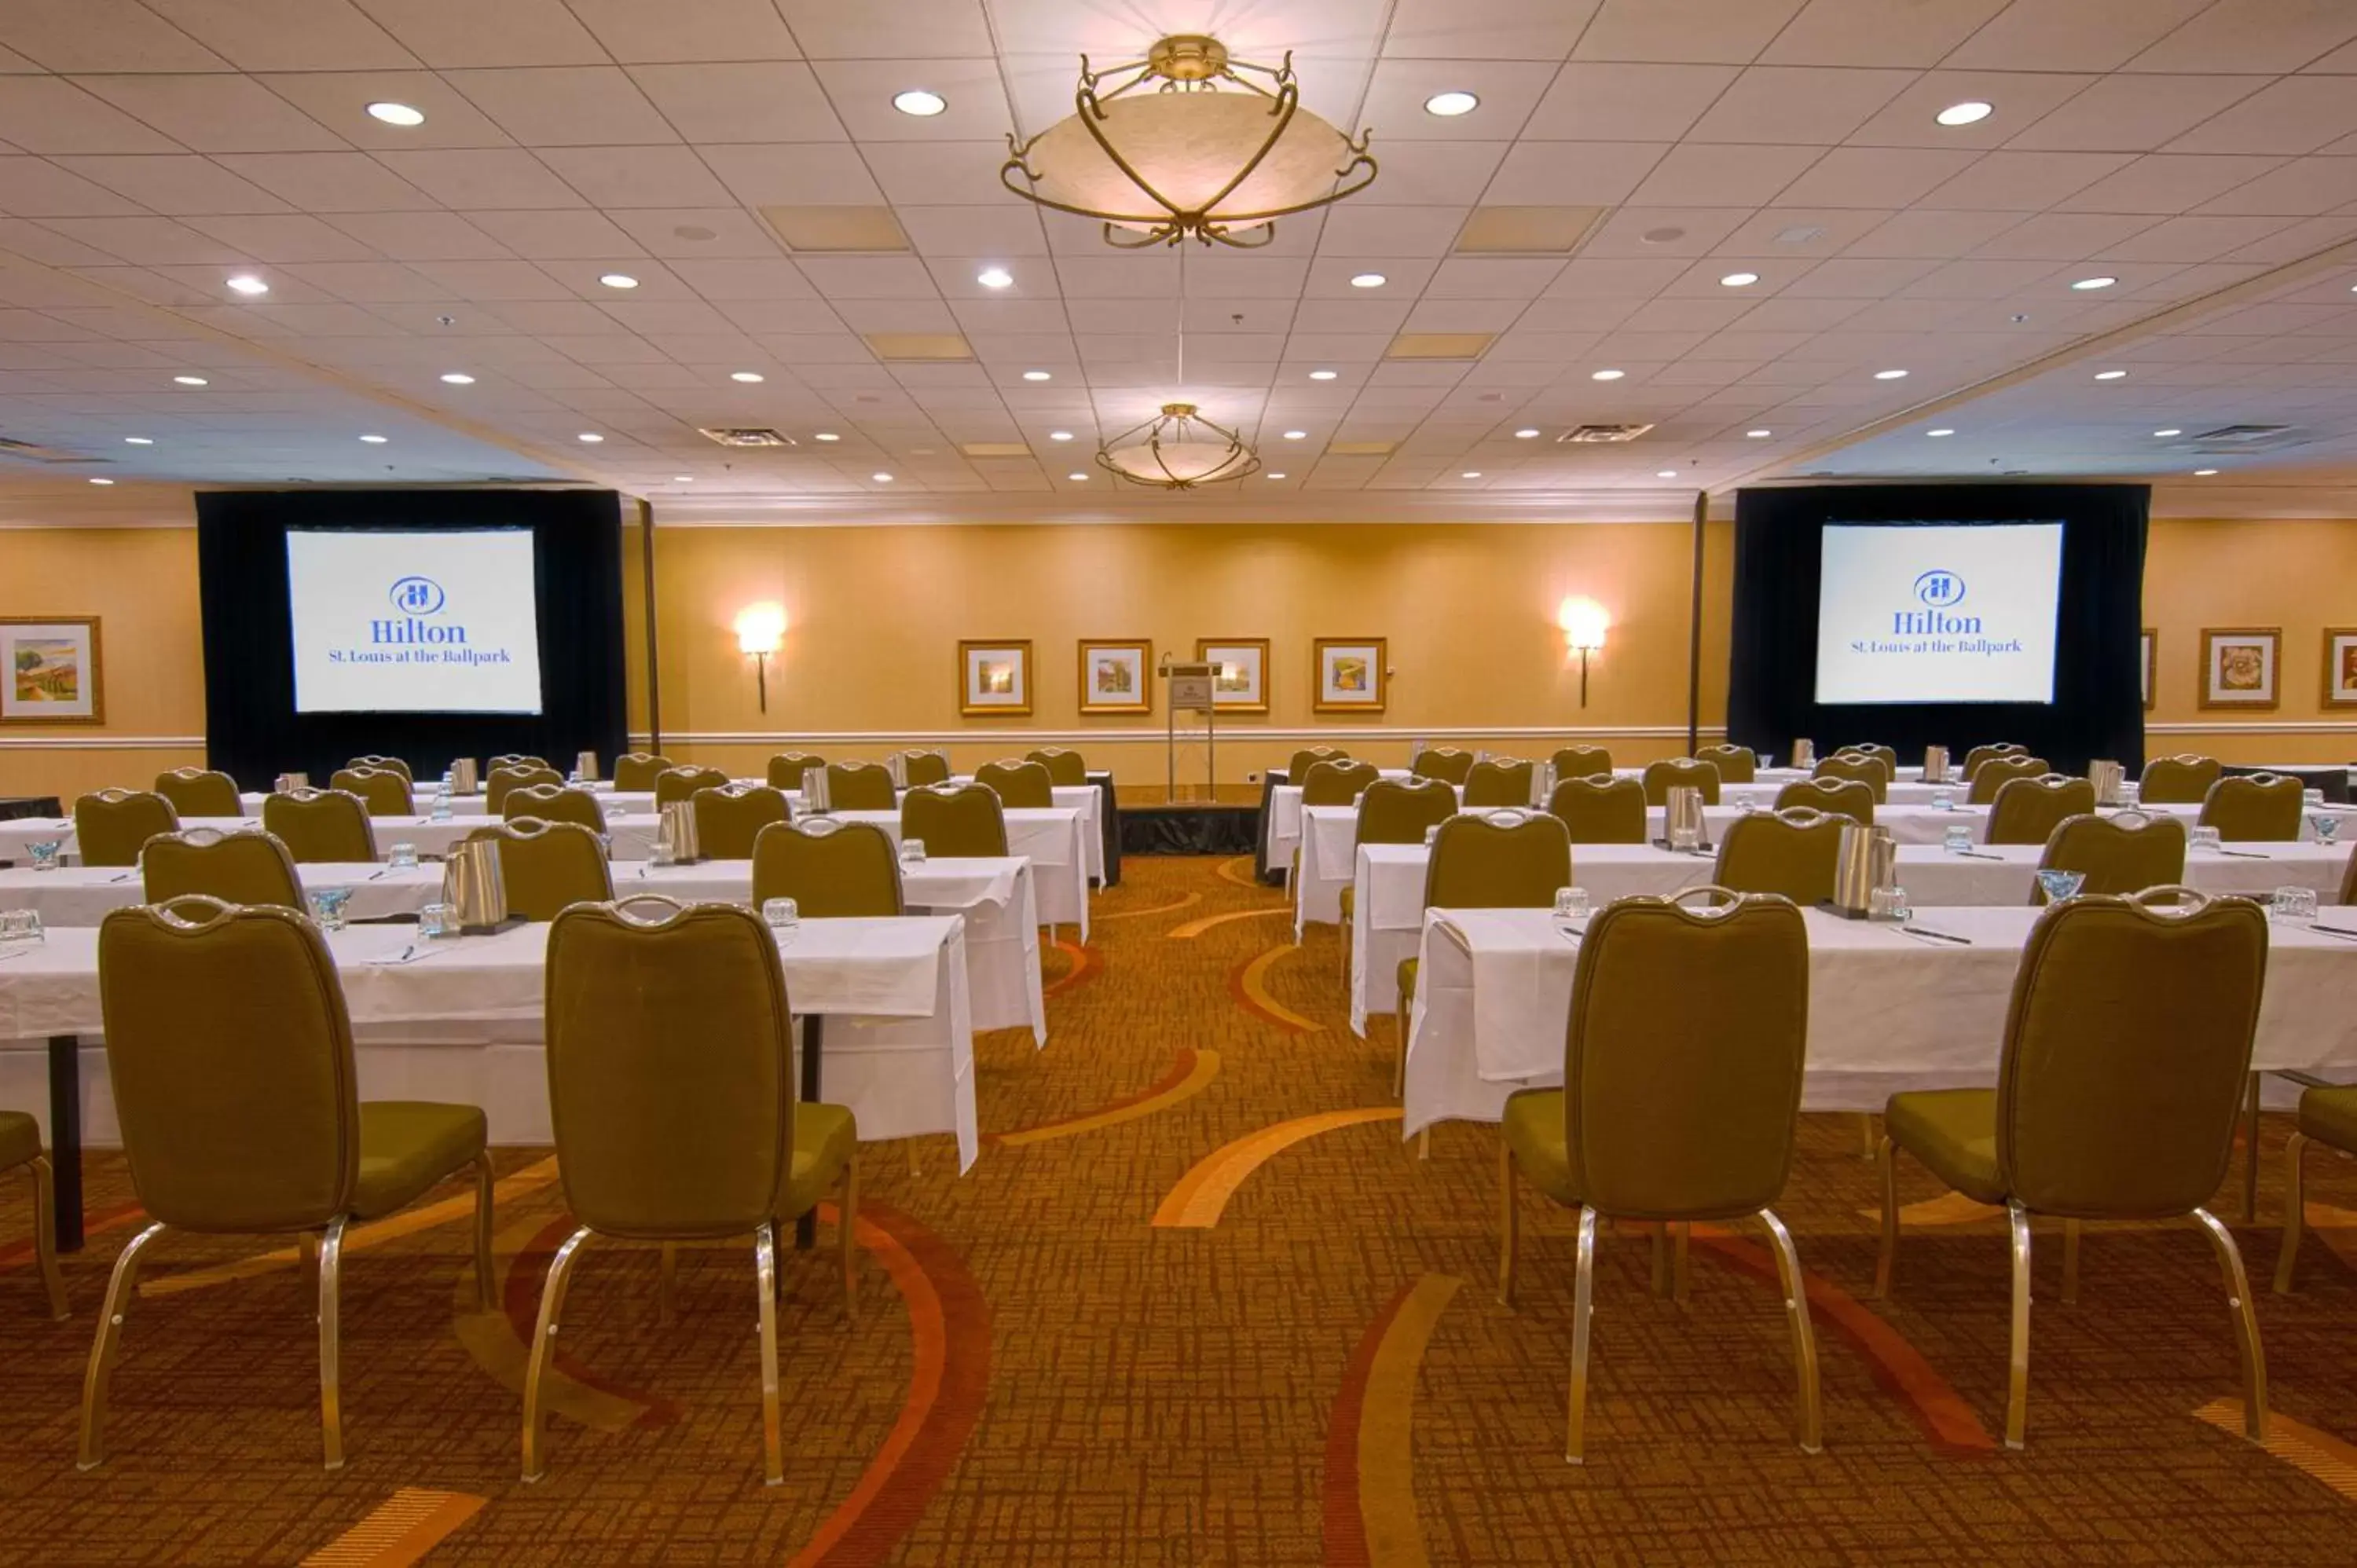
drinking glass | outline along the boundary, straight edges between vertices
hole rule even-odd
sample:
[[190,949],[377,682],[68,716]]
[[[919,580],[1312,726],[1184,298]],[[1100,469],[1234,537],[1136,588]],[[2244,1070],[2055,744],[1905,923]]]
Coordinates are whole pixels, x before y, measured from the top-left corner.
[[0,911],[0,941],[26,941],[38,942],[44,940],[43,925],[38,911],[31,908]]
[[453,819],[453,806],[447,796],[437,796],[434,801],[429,815],[429,820],[436,823],[448,822]]
[[51,872],[59,869],[61,863],[62,840],[39,840],[30,842],[27,846],[31,860],[32,869],[38,872]]
[[451,930],[452,908],[446,902],[435,901],[425,904],[419,910],[418,933],[421,938],[431,939],[443,937]]
[[1592,907],[1590,895],[1587,889],[1576,886],[1567,886],[1557,890],[1555,899],[1554,912],[1558,923],[1584,920],[1590,915]]
[[1428,848],[1436,843],[1439,827],[1436,825],[1426,828],[1423,843]]
[[1931,803],[1933,809],[1941,811],[1950,811],[1954,809],[1955,802],[1953,791],[1945,789],[1935,789],[1931,796]]
[[313,914],[322,930],[333,932],[346,929],[346,909],[351,896],[351,889],[348,887],[324,887],[308,892],[308,900]]
[[2036,874],[2039,886],[2048,903],[2059,903],[2078,897],[2086,877],[2081,872],[2051,868],[2040,868]]
[[1736,795],[1734,803],[1740,811],[1748,815],[1754,813],[1760,809],[1756,793],[1745,791]]
[[1904,923],[1910,917],[1911,908],[1906,890],[1901,886],[1894,886],[1871,889],[1868,897],[1868,915],[1870,919]]
[[2319,897],[2314,888],[2302,886],[2283,886],[2275,890],[2270,899],[2270,916],[2276,920],[2287,922],[2314,923],[2319,917]]
[[1756,768],[1761,770],[1772,770],[1774,766],[1772,754],[1765,751],[1756,754]]
[[2311,810],[2324,805],[2324,796],[2321,788],[2309,788],[2303,789],[2303,805]]
[[2310,813],[2309,820],[2317,843],[2329,847],[2335,843],[2341,820],[2337,814],[2324,811]]
[[790,897],[771,897],[761,903],[761,915],[766,924],[781,938],[796,930],[801,923],[797,901]]
[[922,840],[909,839],[903,841],[899,847],[899,857],[903,865],[922,864],[926,859],[926,845]]
[[2218,850],[2223,842],[2221,832],[2217,827],[2198,825],[2192,828],[2189,834],[2189,844],[2191,848],[2204,850]]
[[388,863],[391,868],[404,870],[416,868],[419,864],[419,853],[414,843],[400,842],[390,845]]
[[1973,843],[1972,832],[1969,827],[1962,825],[1951,825],[1943,830],[1943,847],[1948,853],[1963,853],[1970,850]]

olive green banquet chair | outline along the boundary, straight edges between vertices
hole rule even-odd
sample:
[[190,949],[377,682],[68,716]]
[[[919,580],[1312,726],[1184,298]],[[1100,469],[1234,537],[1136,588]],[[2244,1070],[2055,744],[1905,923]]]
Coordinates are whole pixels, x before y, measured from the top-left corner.
[[1848,817],[1802,808],[1793,810],[1744,814],[1728,822],[1721,838],[1713,880],[1718,886],[1739,893],[1781,895],[1804,909],[1833,897],[1842,831],[1853,822]]
[[1461,803],[1469,810],[1507,807],[1524,808],[1531,807],[1536,765],[1530,761],[1501,757],[1477,761],[1468,773]]
[[2027,755],[2027,748],[2017,743],[1991,743],[1972,747],[1967,751],[1960,768],[1961,776],[1968,784],[1982,764],[1999,757]]
[[[1809,995],[1808,935],[1801,914],[1787,899],[1698,887],[1673,898],[1636,897],[1615,901],[1591,918],[1577,957],[1565,1049],[1565,1088],[1519,1090],[1507,1101],[1501,1122],[1500,1303],[1512,1307],[1519,1228],[1518,1174],[1552,1202],[1578,1209],[1566,1460],[1583,1463],[1595,1251],[1599,1217],[1676,1229],[1682,1244],[1690,1224],[1757,1218],[1772,1243],[1798,1375],[1797,1440],[1805,1454],[1822,1450],[1818,1362],[1799,1260],[1788,1230],[1773,1210],[1790,1178],[1805,1055]],[[1688,908],[1684,900],[1725,897],[1716,908]]]
[[1895,780],[1898,770],[1898,755],[1894,747],[1876,743],[1861,743],[1838,748],[1837,754],[1857,754],[1878,758],[1884,765],[1889,777]]
[[1005,857],[1008,853],[1003,805],[996,790],[973,783],[962,785],[932,785],[912,788],[901,798],[901,842],[923,843],[928,858],[974,858]]
[[[1423,908],[1550,908],[1559,890],[1573,884],[1571,841],[1564,821],[1551,814],[1503,809],[1487,813],[1452,815],[1437,826],[1427,864],[1422,905]],[[1404,1094],[1405,1053],[1419,967],[1417,957],[1402,959],[1397,969],[1396,1047],[1394,1094]]]
[[2096,803],[2094,789],[2090,779],[2056,774],[2009,779],[1998,789],[1992,802],[1983,841],[1989,844],[2045,844],[2061,823],[2071,817],[2093,814]]
[[2224,1276],[2243,1359],[2245,1434],[2264,1443],[2267,1425],[2264,1356],[2242,1259],[2230,1231],[2205,1208],[2227,1173],[2255,1036],[2268,943],[2266,914],[2249,899],[2208,897],[2182,886],[2153,889],[2135,897],[2083,897],[2048,907],[2034,927],[2017,972],[1995,1088],[1903,1092],[1889,1097],[1880,1153],[1883,1193],[1875,1294],[1888,1295],[1899,1232],[1895,1154],[1909,1152],[1948,1188],[2008,1212],[2012,1241],[2012,1318],[2006,1445],[2018,1450],[2025,1439],[2033,1216],[2064,1220],[2063,1301],[2076,1301],[2078,1232],[2083,1221],[2195,1219],[2208,1232]]
[[[2304,1089],[2298,1106],[2297,1127],[2286,1144],[2286,1208],[2274,1289],[2287,1295],[2293,1289],[2297,1255],[2303,1237],[2305,1153],[2311,1141],[2343,1153],[2357,1154],[2357,1086],[2312,1085]],[[2357,879],[2357,862],[2352,862],[2352,879]]]
[[791,751],[774,755],[769,759],[766,768],[766,780],[770,787],[790,792],[802,791],[805,776],[812,770],[824,768],[827,763],[822,756],[800,751]]
[[2222,839],[2228,842],[2295,842],[2300,837],[2304,795],[2303,781],[2294,776],[2264,773],[2221,778],[2206,793],[2198,819],[2199,825],[2216,827]]
[[52,1320],[62,1321],[70,1316],[70,1306],[57,1260],[52,1165],[42,1146],[38,1123],[29,1112],[0,1110],[0,1172],[21,1170],[27,1176],[31,1190],[34,1230],[34,1257],[44,1285]]
[[1352,760],[1346,750],[1329,746],[1315,746],[1297,749],[1289,758],[1286,769],[1287,782],[1297,785],[1304,784],[1309,768],[1325,761],[1346,762]]
[[510,916],[544,924],[573,903],[608,901],[614,897],[610,867],[599,834],[577,822],[525,818],[476,828],[466,835],[468,842],[486,841],[498,843],[501,887]]
[[2219,759],[2189,753],[2147,760],[2138,784],[2137,798],[2144,804],[2201,804],[2223,774]]
[[348,768],[331,774],[329,789],[348,791],[361,798],[371,817],[414,815],[410,780],[404,776],[388,769]]
[[[1358,803],[1357,844],[1421,844],[1428,833],[1458,812],[1458,804],[1455,789],[1436,779],[1383,779],[1378,774],[1365,783]],[[1350,934],[1355,914],[1355,880],[1340,890],[1341,940],[1339,945],[1340,972],[1346,986],[1350,979],[1351,945]]]
[[109,912],[99,929],[99,981],[112,1090],[134,1192],[148,1220],[116,1260],[85,1377],[79,1466],[88,1471],[104,1460],[107,1391],[144,1256],[167,1230],[208,1235],[264,1233],[317,1238],[322,1445],[328,1470],[343,1465],[339,1326],[340,1259],[349,1225],[386,1218],[471,1167],[476,1193],[474,1251],[478,1310],[490,1308],[493,1189],[484,1112],[472,1105],[359,1101],[351,1026],[336,966],[316,925],[292,910],[192,897]]
[[1753,783],[1757,780],[1758,758],[1752,748],[1730,744],[1718,744],[1698,747],[1693,755],[1695,760],[1708,763],[1717,769],[1723,785]]
[[1988,805],[1993,803],[1999,790],[2007,784],[2018,779],[2040,778],[2053,771],[2045,758],[2018,754],[2010,754],[1988,759],[1973,771],[1967,793],[1967,803],[1975,805]]
[[897,849],[890,834],[875,823],[817,818],[766,827],[756,838],[751,865],[752,902],[757,907],[777,897],[793,898],[802,918],[898,917],[906,910]]
[[1877,800],[1871,786],[1862,779],[1824,777],[1793,781],[1780,789],[1773,802],[1776,811],[1809,810],[1847,817],[1862,825],[1873,825]]
[[583,787],[543,784],[513,789],[507,793],[500,811],[500,820],[511,822],[527,820],[579,824],[596,834],[607,832],[602,806],[595,793]]
[[1302,804],[1305,808],[1314,806],[1349,806],[1357,801],[1365,789],[1381,779],[1380,769],[1371,763],[1329,758],[1314,763],[1301,778]]
[[351,758],[346,766],[350,768],[365,768],[395,772],[414,785],[414,774],[410,765],[401,758],[377,754],[367,754]]
[[137,865],[140,850],[150,837],[178,831],[178,817],[171,803],[159,793],[109,789],[79,797],[72,809],[76,850],[82,865],[93,867],[128,867]]
[[543,757],[528,754],[501,754],[487,758],[484,767],[485,776],[502,768],[554,771],[549,762]]
[[1855,781],[1865,784],[1871,789],[1874,801],[1878,804],[1887,802],[1892,769],[1878,757],[1857,752],[1842,752],[1819,760],[1811,771],[1813,779]]
[[1455,786],[1463,786],[1476,759],[1473,754],[1451,747],[1426,748],[1413,760],[1410,770],[1413,777],[1436,778]]
[[731,781],[727,774],[716,768],[692,766],[673,767],[657,777],[654,788],[654,801],[657,811],[670,804],[688,802],[699,789],[726,788]]
[[1584,778],[1611,779],[1614,771],[1612,753],[1607,748],[1588,746],[1573,746],[1560,748],[1553,753],[1551,759],[1558,780]]
[[767,786],[731,784],[723,787],[700,789],[691,798],[700,853],[707,858],[732,860],[749,860],[757,835],[765,826],[788,821],[791,814],[783,792]]
[[140,862],[144,901],[153,906],[188,896],[209,896],[234,905],[272,905],[301,911],[307,908],[297,867],[285,843],[263,829],[225,832],[208,828],[160,835],[149,841]]
[[893,811],[898,804],[898,791],[889,770],[879,763],[862,761],[826,764],[824,770],[831,811]]
[[2053,828],[2040,860],[2040,868],[2076,872],[2083,876],[2081,894],[2126,896],[2183,882],[2188,835],[2184,822],[2176,816],[2129,811],[2104,816],[2087,814],[2068,817]]
[[677,765],[670,757],[658,754],[633,751],[620,755],[615,759],[612,769],[612,788],[619,792],[652,792],[657,778]]
[[1721,781],[1717,768],[1709,763],[1689,758],[1659,759],[1647,765],[1642,773],[1642,786],[1649,806],[1658,807],[1666,803],[1668,789],[1677,787],[1690,787],[1701,789],[1706,805],[1717,805],[1720,800]]
[[997,792],[1006,810],[1052,808],[1053,804],[1053,783],[1045,767],[1039,763],[1010,758],[986,763],[975,769],[974,781]]
[[153,790],[169,802],[180,818],[238,818],[243,815],[243,804],[237,782],[225,772],[184,767],[158,774]]
[[1026,753],[1026,759],[1039,763],[1048,768],[1052,785],[1060,787],[1084,787],[1087,783],[1087,767],[1083,754],[1067,748],[1047,747]]
[[644,896],[618,903],[574,906],[552,923],[548,944],[545,1061],[555,1151],[566,1205],[579,1226],[557,1250],[545,1280],[526,1375],[522,1420],[522,1477],[530,1483],[545,1474],[542,1409],[568,1286],[590,1237],[664,1245],[721,1242],[753,1234],[765,1482],[783,1482],[777,1319],[777,1233],[839,1183],[839,1259],[847,1319],[856,1319],[856,1125],[847,1107],[798,1101],[792,1025],[776,938],[758,916],[736,905],[694,904]]
[[948,755],[938,750],[913,749],[901,753],[905,787],[913,788],[948,783],[954,774]]
[[1549,796],[1547,812],[1565,822],[1571,843],[1643,843],[1649,840],[1649,811],[1643,786],[1637,779],[1605,776],[1562,778]]
[[485,807],[487,813],[496,816],[500,813],[507,795],[513,789],[546,785],[563,788],[565,781],[555,770],[544,765],[493,768],[485,775],[484,785]]
[[263,802],[263,827],[281,841],[296,864],[370,862],[378,858],[373,827],[363,801],[349,791],[302,789],[269,795]]

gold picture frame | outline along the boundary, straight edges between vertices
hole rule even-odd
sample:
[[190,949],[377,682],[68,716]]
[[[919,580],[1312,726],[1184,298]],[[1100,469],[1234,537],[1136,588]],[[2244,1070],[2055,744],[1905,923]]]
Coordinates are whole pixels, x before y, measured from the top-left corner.
[[1381,713],[1386,708],[1388,674],[1386,639],[1379,638],[1321,638],[1314,639],[1313,671],[1314,711],[1322,714],[1347,713]]
[[961,639],[958,644],[958,682],[961,716],[1029,716],[1033,711],[1032,684],[1032,646],[1029,639]]
[[1150,639],[1080,639],[1077,655],[1079,713],[1084,714],[1144,714],[1152,712],[1153,654]]
[[1213,705],[1219,713],[1265,714],[1270,711],[1268,681],[1272,641],[1265,639],[1199,639],[1196,643],[1196,660],[1214,664]]
[[2142,660],[2142,706],[2147,714],[2156,708],[2158,697],[2158,633],[2156,628],[2143,628],[2140,636]]
[[2206,628],[2201,629],[2199,707],[2205,710],[2273,710],[2279,705],[2281,628]]
[[2323,707],[2357,707],[2357,627],[2327,627],[2322,633],[2323,673],[2320,699]]
[[0,618],[0,725],[101,725],[105,724],[101,618],[95,616]]

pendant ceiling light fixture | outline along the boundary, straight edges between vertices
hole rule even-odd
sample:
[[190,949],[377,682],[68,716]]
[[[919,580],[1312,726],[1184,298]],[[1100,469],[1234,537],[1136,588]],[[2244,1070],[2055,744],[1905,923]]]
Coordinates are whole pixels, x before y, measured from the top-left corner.
[[[1202,485],[1246,478],[1263,467],[1257,452],[1235,431],[1204,419],[1191,402],[1175,401],[1163,404],[1157,416],[1117,435],[1096,453],[1096,463],[1117,478],[1144,486],[1176,491],[1190,490]],[[1178,384],[1185,385],[1185,324],[1187,306],[1187,260],[1183,250],[1178,256],[1178,305],[1176,339]]]
[[1103,221],[1107,242],[1128,250],[1194,240],[1250,250],[1271,242],[1275,220],[1326,205],[1366,188],[1378,173],[1363,130],[1355,141],[1301,106],[1289,53],[1277,68],[1232,60],[1224,46],[1207,36],[1175,35],[1155,43],[1146,59],[1092,72],[1083,54],[1073,114],[1024,143],[1008,137],[1012,155],[1000,172],[1006,188],[1045,207]]

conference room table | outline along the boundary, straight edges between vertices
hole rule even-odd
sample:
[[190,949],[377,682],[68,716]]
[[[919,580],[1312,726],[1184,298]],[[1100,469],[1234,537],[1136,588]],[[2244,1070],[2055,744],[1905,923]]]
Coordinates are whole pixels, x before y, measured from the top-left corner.
[[[1891,923],[1851,920],[1807,910],[1810,987],[1803,1110],[1880,1112],[1891,1091],[1995,1085],[2015,975],[2038,911],[2026,908],[1953,908],[1920,910],[1919,924],[1968,940],[1964,944],[1910,935]],[[1426,913],[1405,1070],[1404,1132],[1412,1135],[1440,1121],[1496,1122],[1515,1090],[1560,1086],[1579,937],[1559,929],[1550,910],[1436,909]],[[2252,1067],[2256,1071],[2299,1070],[2344,1079],[2357,1074],[2357,940],[2319,934],[2301,923],[2274,922]],[[2357,932],[2357,910],[2337,908],[2325,913],[2335,929]]]
[[[1089,936],[1089,885],[1084,832],[1078,810],[1069,807],[1006,809],[1003,813],[1009,854],[1028,859],[1032,865],[1039,921],[1049,926],[1074,925],[1085,944]],[[843,822],[867,822],[882,827],[898,845],[902,833],[898,811],[834,811],[830,818]]]
[[[961,1172],[970,1169],[979,1152],[964,922],[952,915],[808,920],[778,937],[786,990],[800,1026],[802,1095],[851,1108],[864,1143],[947,1133],[955,1136]],[[357,924],[326,936],[354,1028],[360,1092],[364,1099],[415,1099],[479,1105],[486,1112],[494,1144],[536,1145],[553,1143],[543,1045],[547,923],[530,923],[490,936],[420,940],[414,927]],[[56,1166],[59,1245],[71,1249],[81,1239],[81,1144],[117,1145],[121,1136],[108,1086],[94,928],[57,928],[38,942],[0,944],[0,1103],[39,1115]]]
[[[486,825],[486,816],[458,814],[454,807],[453,814],[445,821],[424,815],[371,817],[371,831],[380,854],[389,854],[393,844],[408,843],[422,856],[442,858],[468,834]],[[71,819],[32,819],[0,822],[0,864],[24,865],[30,859],[29,843],[46,839],[62,842],[61,854],[70,861],[79,855]],[[608,813],[607,832],[616,860],[651,859],[659,831],[659,818],[651,811],[619,818]],[[181,830],[210,829],[223,833],[263,826],[259,812],[250,817],[182,817]]]
[[[1029,863],[1021,857],[931,859],[901,866],[905,906],[909,913],[963,917],[974,1026],[978,1030],[1028,1027],[1040,1047],[1047,1039],[1034,886]],[[0,870],[0,909],[34,909],[48,928],[97,926],[108,911],[144,901],[137,871],[69,865],[48,873],[20,867]],[[379,863],[309,863],[296,867],[306,892],[339,887],[350,894],[345,918],[361,922],[411,918],[443,892],[443,866],[433,864],[399,869]],[[750,906],[751,862],[714,859],[689,865],[655,865],[647,861],[616,863],[610,869],[618,897],[651,892],[686,901],[715,901]]]
[[[1353,1030],[1363,1037],[1369,1018],[1397,1007],[1397,964],[1416,954],[1424,927],[1423,898],[1430,850],[1422,843],[1359,845],[1351,927],[1351,1015]],[[1916,907],[2029,907],[2043,845],[1979,845],[1962,854],[1933,845],[1901,844],[1897,848],[1898,881]],[[2282,886],[2313,890],[2322,905],[2337,901],[2352,854],[2352,845],[2306,843],[2188,849],[2185,882],[2202,892],[2266,897]],[[1629,896],[1670,896],[1713,881],[1717,855],[1625,843],[1574,845],[1571,879],[1598,907]]]
[[[1070,809],[1079,813],[1085,875],[1091,883],[1107,884],[1106,836],[1102,821],[1105,810],[1104,794],[1096,784],[1051,787],[1052,804],[1059,809]],[[798,817],[803,813],[805,801],[801,790],[784,792],[791,811]],[[973,784],[972,776],[955,776],[949,782],[954,785]],[[906,789],[897,792],[905,803]]]

